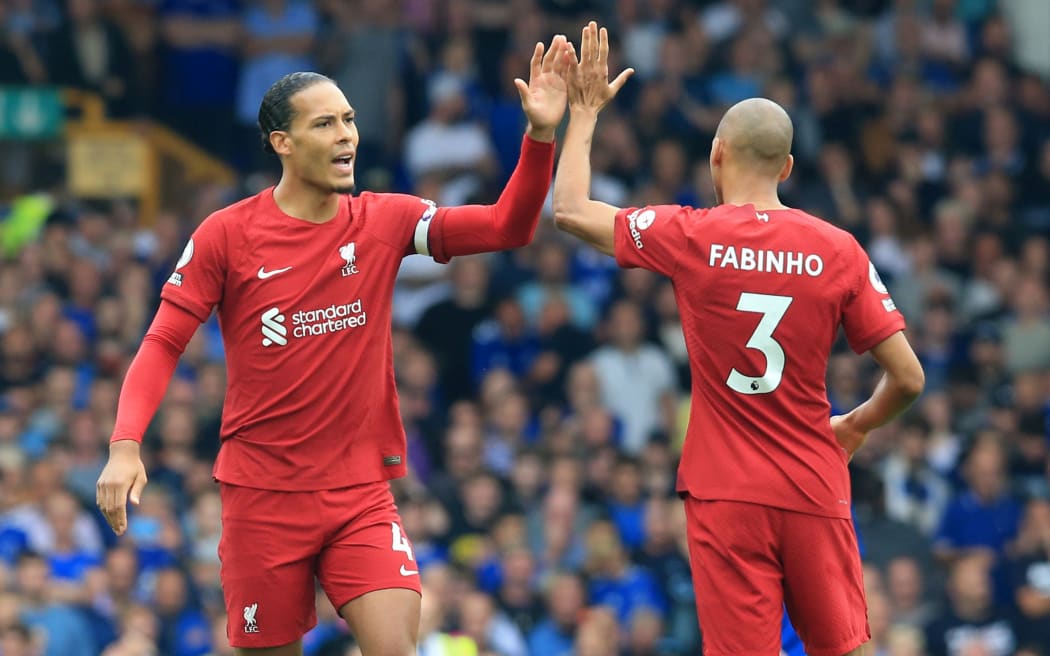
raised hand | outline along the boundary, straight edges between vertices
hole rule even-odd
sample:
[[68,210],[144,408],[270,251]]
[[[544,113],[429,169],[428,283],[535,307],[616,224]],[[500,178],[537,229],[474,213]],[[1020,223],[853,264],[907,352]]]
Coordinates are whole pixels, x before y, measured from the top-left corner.
[[569,65],[566,72],[569,106],[571,111],[583,110],[597,113],[611,101],[634,72],[633,68],[628,68],[621,72],[613,81],[609,82],[608,58],[609,50],[608,34],[606,28],[599,29],[595,21],[591,21],[582,31],[580,54],[578,61],[572,44],[568,45],[568,55]]
[[554,131],[564,116],[567,95],[565,77],[565,71],[570,63],[566,60],[567,39],[562,35],[558,35],[553,38],[549,49],[544,52],[544,44],[537,43],[530,64],[530,76],[527,84],[520,78],[513,80],[521,98],[522,106],[530,125],[530,136],[546,141],[554,140]]

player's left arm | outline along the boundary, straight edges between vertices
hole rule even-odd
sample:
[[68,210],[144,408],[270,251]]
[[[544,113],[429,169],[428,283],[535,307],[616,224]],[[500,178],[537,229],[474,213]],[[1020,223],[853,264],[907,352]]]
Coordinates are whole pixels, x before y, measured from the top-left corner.
[[843,447],[851,454],[858,449],[869,432],[893,420],[910,407],[923,391],[925,377],[921,364],[902,331],[897,331],[871,349],[871,354],[884,372],[871,397],[844,416],[833,419],[832,424]]
[[590,244],[605,254],[614,255],[615,237],[614,230],[616,216],[620,208],[590,199],[591,168],[589,159],[591,146],[599,112],[611,101],[634,71],[626,68],[611,84],[608,80],[608,38],[605,28],[598,29],[596,23],[592,22],[583,29],[579,62],[570,44],[569,51],[570,64],[565,73],[569,97],[570,118],[555,181],[553,198],[555,222],[558,228],[571,234]]
[[437,261],[446,262],[453,256],[518,248],[531,243],[550,184],[553,168],[555,130],[564,115],[566,104],[566,86],[564,76],[567,42],[563,35],[554,37],[546,54],[543,43],[537,43],[530,64],[529,83],[517,78],[515,82],[528,123],[518,164],[495,205],[445,208],[424,215],[418,223],[413,239],[414,252],[433,256]]
[[411,252],[431,256],[439,262],[448,262],[452,257],[524,247],[532,241],[550,184],[554,155],[554,142],[544,142],[527,135],[523,139],[520,159],[501,195],[493,205],[472,205],[444,208],[433,207],[424,213],[416,225]]
[[851,456],[863,443],[870,431],[884,425],[898,416],[914,403],[923,390],[925,379],[922,367],[904,333],[905,323],[875,268],[859,244],[851,239],[850,247],[855,275],[849,298],[842,310],[842,324],[851,347],[858,353],[869,352],[885,373],[870,398],[845,415],[832,418],[832,427],[840,444]]

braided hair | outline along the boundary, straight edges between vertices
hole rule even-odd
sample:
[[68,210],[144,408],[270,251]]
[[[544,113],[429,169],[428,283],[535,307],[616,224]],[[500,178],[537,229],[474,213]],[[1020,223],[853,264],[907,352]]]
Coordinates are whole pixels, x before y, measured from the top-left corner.
[[308,87],[321,82],[334,82],[327,76],[313,72],[295,72],[282,77],[269,88],[261,102],[258,114],[258,122],[263,150],[269,153],[275,153],[269,137],[273,131],[284,131],[288,130],[295,115],[290,98],[300,91]]

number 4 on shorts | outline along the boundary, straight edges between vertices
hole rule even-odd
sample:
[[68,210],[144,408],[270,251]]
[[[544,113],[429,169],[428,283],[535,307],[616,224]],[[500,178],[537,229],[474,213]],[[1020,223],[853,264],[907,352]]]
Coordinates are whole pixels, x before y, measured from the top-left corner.
[[404,552],[409,561],[414,561],[414,557],[411,545],[406,537],[402,533],[400,526],[396,522],[392,522],[392,549],[396,552]]

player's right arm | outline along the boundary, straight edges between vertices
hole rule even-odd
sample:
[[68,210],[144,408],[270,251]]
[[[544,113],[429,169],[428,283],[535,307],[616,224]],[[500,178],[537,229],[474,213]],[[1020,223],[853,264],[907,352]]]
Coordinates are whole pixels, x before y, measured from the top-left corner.
[[222,298],[227,272],[227,238],[223,220],[213,215],[205,220],[193,234],[162,291],[160,307],[126,375],[118,401],[117,416],[110,442],[110,457],[96,485],[96,501],[107,522],[118,536],[127,529],[126,503],[128,499],[137,504],[147,479],[140,455],[140,444],[149,423],[158,409],[181,354],[196,330]]
[[178,360],[200,323],[193,314],[168,301],[163,301],[135,357],[130,365],[119,396],[116,420],[110,446],[110,456],[97,482],[97,504],[108,523],[117,535],[122,535],[127,527],[126,502],[139,503],[141,493],[147,482],[146,472],[140,454],[140,444],[150,421],[158,409],[177,364]]
[[565,74],[569,100],[570,119],[555,178],[553,197],[555,222],[559,229],[570,233],[609,255],[614,255],[615,237],[614,231],[616,215],[621,209],[589,198],[591,177],[590,150],[598,115],[602,108],[609,103],[633,72],[633,68],[624,70],[610,83],[608,79],[608,36],[604,27],[599,31],[593,20],[582,30],[580,58],[578,62],[570,47],[570,63]]

